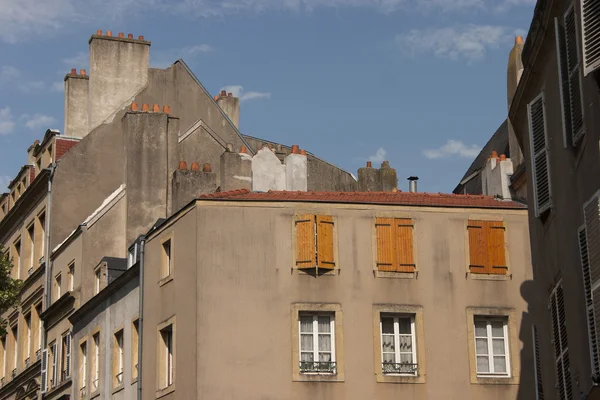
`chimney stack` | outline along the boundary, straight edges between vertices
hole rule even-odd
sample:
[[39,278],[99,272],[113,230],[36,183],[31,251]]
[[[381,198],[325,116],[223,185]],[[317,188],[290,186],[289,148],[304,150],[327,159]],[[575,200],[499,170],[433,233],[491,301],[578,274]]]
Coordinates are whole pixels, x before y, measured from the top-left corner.
[[411,176],[407,178],[409,182],[409,192],[414,193],[418,192],[417,191],[417,182],[419,178],[416,176]]
[[358,190],[361,192],[377,192],[382,191],[381,184],[381,180],[379,174],[379,170],[372,168],[372,164],[371,161],[367,161],[366,166],[358,169]]
[[389,161],[383,161],[380,168],[379,173],[382,186],[382,191],[387,192],[391,192],[397,190],[398,182],[396,170],[390,167]]
[[229,118],[236,128],[239,128],[240,105],[240,101],[238,97],[234,97],[232,93],[228,93],[224,90],[222,90],[219,96],[214,96],[216,97],[216,101],[219,106],[225,113]]
[[69,74],[64,77],[64,127],[63,131],[65,136],[82,138],[89,133],[88,106],[89,86],[89,77],[83,68],[78,75],[74,67]]

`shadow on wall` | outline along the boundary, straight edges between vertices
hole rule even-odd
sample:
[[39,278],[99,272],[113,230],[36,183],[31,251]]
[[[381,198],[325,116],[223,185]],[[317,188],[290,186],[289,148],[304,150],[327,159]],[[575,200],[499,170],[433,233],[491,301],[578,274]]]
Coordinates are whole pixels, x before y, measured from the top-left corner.
[[530,400],[536,398],[536,387],[535,364],[533,336],[533,324],[531,315],[531,311],[535,302],[535,284],[531,279],[522,283],[520,290],[522,298],[527,302],[527,311],[522,313],[521,324],[519,328],[519,339],[522,344],[522,348],[520,354],[520,371],[519,388],[517,394],[517,400]]

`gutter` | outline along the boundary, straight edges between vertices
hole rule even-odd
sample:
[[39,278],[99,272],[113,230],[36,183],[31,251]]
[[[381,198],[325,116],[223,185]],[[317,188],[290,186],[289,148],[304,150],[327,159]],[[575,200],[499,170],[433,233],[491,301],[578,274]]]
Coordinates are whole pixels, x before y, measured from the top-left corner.
[[143,317],[144,281],[144,253],[146,238],[145,234],[141,239],[140,244],[139,276],[139,300],[138,323],[138,379],[137,384],[138,386],[137,399],[142,400],[142,378],[143,380],[142,370],[143,332]]
[[[50,258],[50,241],[51,211],[52,187],[52,182],[56,168],[56,163],[52,163],[50,166],[50,172],[48,178],[47,198],[45,228],[46,233],[45,244],[45,281],[43,297],[44,311],[47,310],[50,302],[49,295],[50,279],[52,268],[49,256]],[[39,316],[43,334],[41,342],[42,358],[43,356],[43,350],[47,347],[46,328],[45,321]],[[40,385],[45,385],[42,381]]]

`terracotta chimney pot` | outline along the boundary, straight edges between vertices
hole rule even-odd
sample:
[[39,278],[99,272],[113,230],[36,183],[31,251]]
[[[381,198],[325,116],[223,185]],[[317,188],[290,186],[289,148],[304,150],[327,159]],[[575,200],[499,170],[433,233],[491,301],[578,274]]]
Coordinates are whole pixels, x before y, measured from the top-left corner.
[[501,154],[500,157],[500,161],[506,161],[506,159],[507,159],[505,154]]
[[80,75],[85,76],[86,76],[86,70],[84,69],[80,69]]
[[302,149],[301,151],[300,149],[300,154],[304,156],[307,156],[306,150]]
[[367,161],[366,163],[366,167],[368,168],[372,168],[372,163],[371,161]]
[[188,169],[187,164],[185,161],[180,161],[179,164],[178,169],[181,170],[186,170]]
[[240,153],[244,154],[248,154],[248,153],[247,149],[245,145],[242,145],[240,149]]
[[191,165],[191,170],[194,171],[199,171],[200,169],[198,162],[193,162]]
[[129,33],[128,35],[128,39],[133,39],[133,34]]
[[295,145],[292,145],[291,153],[294,154],[299,154],[299,146],[294,144]]
[[71,75],[77,75],[77,70],[74,68],[72,68],[71,71]]
[[102,36],[103,33],[102,30],[97,30],[97,33],[96,34],[100,36]]
[[498,158],[498,155],[496,151],[494,151],[496,150],[492,151],[491,156],[491,158]]
[[170,106],[168,105],[164,105],[163,108],[163,113],[170,114],[171,112]]
[[123,32],[119,32],[118,35],[119,38],[124,38],[124,33]]
[[211,165],[210,163],[205,163],[202,168],[202,171],[205,172],[212,172]]
[[149,111],[149,105],[145,103],[143,104],[142,105],[142,111],[147,111],[145,112]]
[[138,105],[136,102],[133,102],[131,105],[131,110],[133,111],[137,111],[139,110]]
[[155,112],[160,112],[160,106],[157,104],[153,104],[152,111]]
[[109,30],[106,32],[106,36],[111,37],[112,37],[112,32],[113,31]]
[[144,36],[142,35],[141,34],[138,38],[138,40],[144,40]]

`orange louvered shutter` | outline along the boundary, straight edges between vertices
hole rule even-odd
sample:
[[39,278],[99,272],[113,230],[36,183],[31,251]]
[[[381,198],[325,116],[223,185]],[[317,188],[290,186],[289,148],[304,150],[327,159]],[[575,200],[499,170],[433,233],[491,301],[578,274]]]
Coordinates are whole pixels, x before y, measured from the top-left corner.
[[470,261],[469,265],[470,267],[470,271],[474,273],[487,273],[488,267],[488,258],[487,254],[488,248],[487,244],[486,223],[482,221],[477,221],[469,220],[468,223],[469,245]]
[[298,269],[316,268],[315,235],[315,216],[311,214],[306,215],[300,215],[296,216],[295,224],[296,228],[296,244],[297,248],[296,261],[296,265]]
[[376,218],[377,252],[377,261],[376,261],[378,270],[383,271],[395,271],[397,263],[396,260],[396,252],[395,248],[396,244],[395,239],[395,220],[392,218]]
[[489,227],[488,236],[488,268],[487,272],[493,274],[506,274],[507,270],[505,252],[505,229],[502,222],[491,221],[487,223]]
[[400,218],[395,220],[396,232],[396,246],[397,272],[414,272],[415,266],[413,251],[413,224],[411,219]]
[[333,231],[334,225],[333,218],[330,216],[317,215],[316,219],[317,221],[317,254],[318,268],[329,269],[334,269],[335,267],[334,247],[333,240]]

